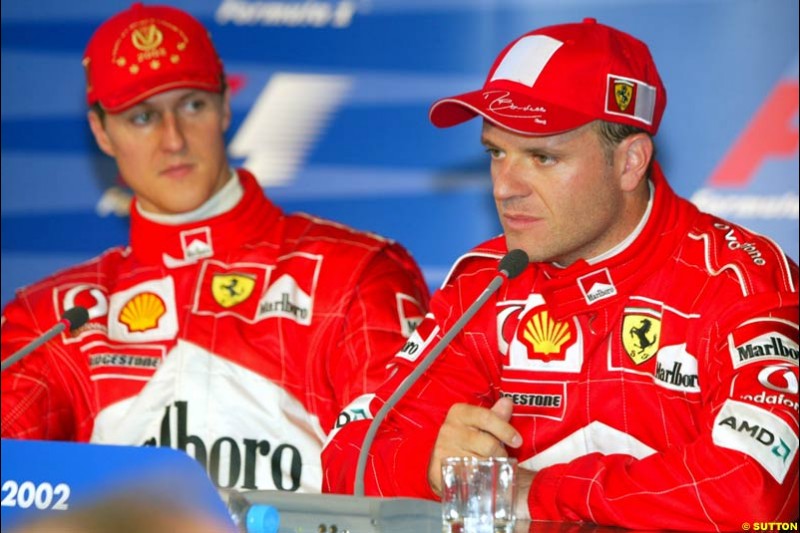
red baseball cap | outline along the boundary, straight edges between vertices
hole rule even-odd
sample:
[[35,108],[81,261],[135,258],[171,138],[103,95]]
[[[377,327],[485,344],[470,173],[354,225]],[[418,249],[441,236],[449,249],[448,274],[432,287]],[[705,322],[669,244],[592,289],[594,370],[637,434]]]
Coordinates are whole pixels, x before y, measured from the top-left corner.
[[545,27],[523,35],[508,45],[495,60],[482,89],[439,100],[431,106],[429,118],[436,127],[450,127],[479,115],[504,128],[523,135],[551,135],[571,130],[597,119],[636,126],[654,135],[658,129],[666,104],[666,92],[648,48],[644,43],[628,34],[587,18],[581,22]]
[[88,43],[83,60],[87,81],[87,100],[90,106],[98,102],[107,112],[120,112],[158,93],[179,88],[194,88],[221,93],[223,86],[223,65],[213,46],[208,32],[199,21],[184,11],[167,6],[147,5],[137,2],[128,9],[110,18],[97,29]]

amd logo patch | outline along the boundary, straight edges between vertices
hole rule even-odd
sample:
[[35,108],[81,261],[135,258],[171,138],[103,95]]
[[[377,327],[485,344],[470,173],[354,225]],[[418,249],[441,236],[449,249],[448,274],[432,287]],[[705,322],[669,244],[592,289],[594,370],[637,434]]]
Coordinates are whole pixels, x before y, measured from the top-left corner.
[[715,419],[712,434],[713,442],[718,446],[739,451],[750,456],[765,468],[778,482],[782,483],[798,450],[798,438],[790,426],[779,417],[759,407],[733,400],[727,400]]

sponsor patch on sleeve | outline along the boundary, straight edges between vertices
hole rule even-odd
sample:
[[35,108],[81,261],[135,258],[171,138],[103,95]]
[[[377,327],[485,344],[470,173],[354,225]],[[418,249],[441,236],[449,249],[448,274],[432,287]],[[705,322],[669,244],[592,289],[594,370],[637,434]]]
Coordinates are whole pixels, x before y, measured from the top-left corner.
[[738,400],[764,407],[774,412],[776,409],[787,409],[796,416],[798,409],[798,366],[790,363],[770,363],[762,365],[749,365],[737,373],[731,389],[731,397]]
[[766,318],[749,321],[743,324],[732,332],[728,337],[728,344],[734,368],[739,368],[747,364],[754,362],[771,360],[798,364],[798,326],[781,320]]
[[769,472],[779,483],[783,482],[797,452],[799,438],[789,425],[779,417],[756,406],[733,400],[727,400],[715,420],[712,434],[713,442],[718,446],[739,451],[751,457]]
[[403,336],[408,338],[422,321],[425,315],[421,305],[416,299],[409,295],[402,293],[396,293],[397,306],[401,330]]
[[323,447],[327,445],[341,429],[343,427],[351,422],[362,420],[372,420],[374,416],[370,409],[370,405],[376,394],[371,393],[359,396],[343,409],[339,414],[333,428],[329,434]]
[[433,313],[428,313],[411,334],[407,341],[401,349],[396,355],[396,357],[406,359],[412,362],[416,361],[425,350],[428,345],[436,336],[440,329],[436,322]]
[[85,337],[92,334],[98,334],[107,335],[108,330],[107,319],[109,305],[107,292],[104,286],[95,284],[82,283],[78,284],[61,286],[55,289],[55,300],[54,304],[59,316],[63,316],[64,312],[76,306],[81,306],[87,309],[90,319],[82,326],[76,330],[63,332],[63,342],[67,344],[80,341]]

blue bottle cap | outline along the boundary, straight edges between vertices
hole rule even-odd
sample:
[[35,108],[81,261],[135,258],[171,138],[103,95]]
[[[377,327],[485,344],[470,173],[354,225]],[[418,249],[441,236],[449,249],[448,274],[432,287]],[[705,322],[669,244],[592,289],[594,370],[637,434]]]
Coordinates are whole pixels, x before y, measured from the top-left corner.
[[249,509],[246,516],[247,533],[278,533],[280,520],[278,511],[274,506],[259,504],[253,504]]

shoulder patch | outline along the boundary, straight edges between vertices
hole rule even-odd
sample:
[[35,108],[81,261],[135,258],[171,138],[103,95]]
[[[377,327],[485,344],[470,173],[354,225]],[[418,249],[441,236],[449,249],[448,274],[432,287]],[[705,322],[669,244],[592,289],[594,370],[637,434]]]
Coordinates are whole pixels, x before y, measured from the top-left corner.
[[714,421],[712,436],[714,444],[721,447],[739,451],[749,456],[760,464],[779,483],[783,483],[797,453],[798,445],[798,438],[793,429],[784,421],[772,413],[755,406],[733,400],[727,400]]
[[764,317],[750,320],[740,325],[728,335],[728,346],[734,368],[739,368],[750,363],[770,360],[798,364],[798,325],[780,319]]
[[689,233],[689,237],[696,241],[701,241],[704,248],[703,255],[706,270],[715,277],[727,272],[735,276],[744,297],[764,290],[774,290],[792,292],[797,292],[797,267],[791,263],[779,246],[766,237],[751,232],[739,226],[711,216],[707,215],[702,226]]

